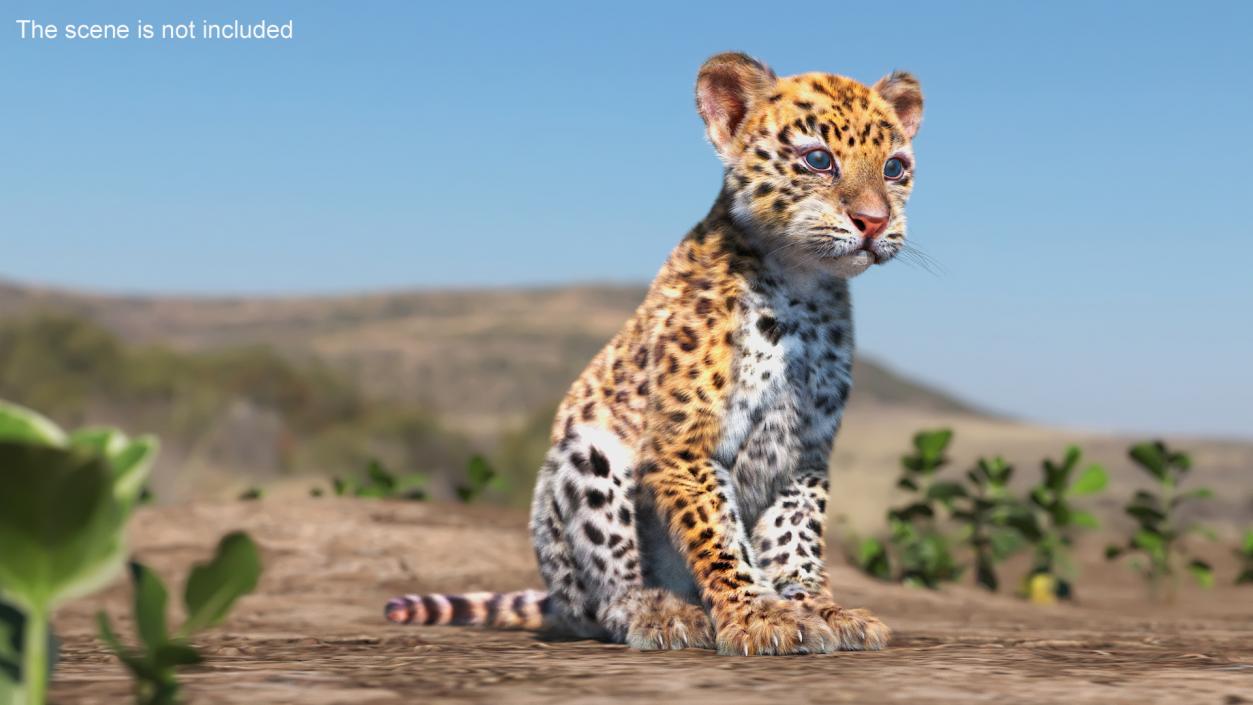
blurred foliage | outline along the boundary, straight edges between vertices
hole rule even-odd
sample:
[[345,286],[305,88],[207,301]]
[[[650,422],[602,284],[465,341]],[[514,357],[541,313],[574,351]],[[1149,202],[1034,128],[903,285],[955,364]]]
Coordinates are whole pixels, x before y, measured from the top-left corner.
[[1235,554],[1240,561],[1241,567],[1236,579],[1236,584],[1253,584],[1253,528],[1249,528],[1245,532],[1240,546],[1236,549]]
[[[332,481],[332,490],[335,496],[421,501],[427,499],[426,485],[428,481],[426,474],[418,472],[405,474],[395,473],[377,460],[371,460],[361,477],[349,477],[333,476]],[[499,475],[486,458],[480,455],[474,455],[467,461],[464,477],[459,480],[455,488],[456,497],[463,503],[470,503],[480,500],[488,491],[500,496],[508,485],[503,478]],[[317,498],[325,494],[320,487],[310,489],[310,496]]]
[[1111,545],[1106,548],[1106,558],[1112,560],[1130,554],[1132,567],[1144,577],[1152,596],[1173,599],[1176,587],[1176,578],[1182,565],[1198,584],[1210,588],[1214,581],[1213,570],[1209,563],[1191,555],[1184,539],[1193,534],[1216,540],[1213,530],[1201,524],[1180,520],[1177,509],[1182,505],[1211,498],[1213,494],[1210,489],[1202,487],[1184,491],[1180,487],[1192,469],[1191,457],[1184,453],[1173,450],[1160,440],[1136,444],[1128,451],[1132,461],[1155,482],[1155,491],[1138,490],[1124,507],[1124,511],[1135,523],[1134,533],[1123,545]]
[[202,663],[203,657],[188,640],[194,634],[221,623],[239,598],[255,589],[262,571],[259,553],[253,540],[246,533],[236,532],[223,537],[210,561],[193,566],[186,582],[184,594],[185,620],[180,628],[172,634],[167,623],[168,591],[159,576],[145,565],[135,562],[130,563],[133,619],[139,642],[137,648],[123,644],[115,632],[107,612],[98,611],[97,622],[101,638],[132,674],[136,682],[135,692],[137,705],[171,705],[179,701],[180,686],[176,677],[176,668]]
[[[139,497],[158,447],[153,437],[130,438],[114,428],[90,427],[67,433],[40,413],[0,400],[0,525],[0,594],[6,604],[0,638],[0,658],[10,666],[0,670],[0,702],[22,701],[30,705],[43,705],[56,647],[51,635],[50,617],[59,605],[99,589],[120,569],[125,557],[125,525]],[[21,612],[21,621],[12,618],[13,608]]]
[[203,449],[211,431],[241,402],[282,421],[275,438],[263,438],[285,472],[326,471],[335,467],[362,466],[377,457],[397,467],[420,467],[431,473],[453,473],[471,453],[469,443],[461,435],[444,430],[433,415],[415,406],[396,402],[367,400],[350,380],[314,360],[292,360],[269,348],[254,346],[185,353],[160,346],[126,346],[101,326],[84,319],[61,314],[40,314],[0,322],[0,396],[37,408],[66,425],[78,425],[91,418],[105,417],[151,428],[170,444],[189,449]]
[[482,455],[475,455],[467,463],[464,480],[457,486],[456,491],[458,498],[464,503],[470,503],[478,500],[488,491],[503,488],[503,480],[487,460]]
[[424,473],[412,473],[401,476],[391,471],[376,459],[369,462],[362,477],[345,479],[338,476],[332,477],[332,488],[335,496],[393,499],[420,500],[426,499],[427,495],[423,488],[428,481]]
[[975,583],[993,592],[1000,588],[997,565],[1019,551],[1030,547],[1034,554],[1034,566],[1024,579],[1027,595],[1035,602],[1049,602],[1071,595],[1069,579],[1073,574],[1066,552],[1078,529],[1095,527],[1091,515],[1072,506],[1070,499],[1103,490],[1108,480],[1102,467],[1091,464],[1076,477],[1072,477],[1082,455],[1076,447],[1069,448],[1062,463],[1044,460],[1041,481],[1022,498],[1010,490],[1014,467],[1001,458],[979,458],[960,480],[940,475],[949,462],[947,452],[953,436],[950,429],[938,429],[918,432],[912,439],[912,452],[902,457],[897,487],[908,493],[908,502],[887,512],[887,536],[856,538],[846,551],[854,564],[873,577],[931,588],[960,579],[973,563]]

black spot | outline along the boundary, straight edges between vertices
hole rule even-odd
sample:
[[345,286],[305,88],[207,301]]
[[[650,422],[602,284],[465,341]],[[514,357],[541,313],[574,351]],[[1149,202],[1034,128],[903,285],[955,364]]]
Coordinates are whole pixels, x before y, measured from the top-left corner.
[[625,525],[629,526],[632,522],[632,515],[630,510],[626,505],[620,508],[618,515],[620,521]]
[[601,491],[594,489],[589,489],[586,493],[588,506],[593,509],[597,509],[605,505],[607,501],[606,495]]
[[760,332],[773,344],[778,344],[781,334],[776,319],[771,316],[763,315],[757,320],[757,326]]
[[573,482],[567,480],[563,485],[563,492],[568,506],[573,507],[577,507],[579,503],[578,489]]
[[593,543],[597,545],[602,545],[605,541],[605,536],[598,528],[589,523],[585,522],[583,526],[584,532],[587,538]]
[[597,448],[593,447],[590,451],[591,468],[593,473],[597,476],[602,477],[608,477],[610,473],[610,469],[608,461],[602,453]]

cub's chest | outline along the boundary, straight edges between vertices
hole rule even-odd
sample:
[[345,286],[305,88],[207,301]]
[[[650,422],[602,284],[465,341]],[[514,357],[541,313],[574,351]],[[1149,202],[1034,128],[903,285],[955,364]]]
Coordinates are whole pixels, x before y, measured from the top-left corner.
[[753,291],[746,297],[736,341],[734,382],[723,449],[730,451],[738,447],[753,430],[767,422],[779,427],[771,431],[782,434],[812,431],[816,427],[833,431],[849,389],[852,354],[851,316],[846,284],[841,281],[828,288],[799,294],[782,288]]

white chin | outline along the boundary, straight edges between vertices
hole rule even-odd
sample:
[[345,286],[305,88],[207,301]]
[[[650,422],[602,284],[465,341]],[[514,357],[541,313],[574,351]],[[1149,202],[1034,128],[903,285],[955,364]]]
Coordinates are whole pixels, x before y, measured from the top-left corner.
[[835,275],[847,279],[851,279],[864,272],[874,263],[874,258],[871,253],[864,251],[858,251],[851,254],[835,258],[832,263],[831,269]]

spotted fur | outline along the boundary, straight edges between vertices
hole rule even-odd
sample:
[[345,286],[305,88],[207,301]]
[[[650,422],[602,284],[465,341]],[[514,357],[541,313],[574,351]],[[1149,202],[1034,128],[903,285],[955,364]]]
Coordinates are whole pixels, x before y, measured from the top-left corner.
[[[672,252],[636,313],[588,366],[561,403],[532,504],[531,533],[548,594],[529,603],[543,606],[525,620],[492,620],[489,605],[505,599],[493,594],[399,598],[388,606],[393,621],[449,622],[484,623],[530,627],[539,621],[582,635],[621,642],[643,649],[706,647],[733,654],[773,654],[883,648],[890,631],[868,612],[840,607],[828,592],[824,553],[829,456],[851,386],[853,335],[847,279],[895,257],[905,242],[904,205],[913,183],[912,139],[921,119],[922,97],[914,77],[896,72],[871,88],[841,76],[814,73],[778,78],[764,65],[740,53],[712,57],[697,76],[697,106],[725,168],[723,189],[709,213]],[[829,150],[837,165],[833,173],[816,173],[802,161],[811,149]],[[884,162],[896,156],[906,164],[904,178],[886,179]],[[866,213],[878,213],[879,230],[866,229]]]

